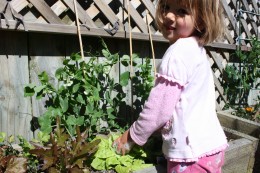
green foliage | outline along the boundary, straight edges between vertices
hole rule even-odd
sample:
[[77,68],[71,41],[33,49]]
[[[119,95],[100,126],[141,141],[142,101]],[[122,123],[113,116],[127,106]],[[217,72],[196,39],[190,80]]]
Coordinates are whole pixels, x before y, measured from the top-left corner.
[[144,160],[147,156],[143,149],[140,147],[136,146],[132,149],[130,153],[123,156],[122,155],[118,155],[115,150],[112,146],[113,141],[118,137],[119,137],[119,134],[112,134],[109,136],[97,136],[95,140],[101,140],[97,151],[93,157],[93,161],[91,162],[91,166],[96,170],[102,171],[103,170],[114,170],[118,173],[131,173],[129,172],[140,170],[149,167],[154,165],[152,164],[146,164]]
[[[18,144],[22,147],[18,150],[13,148],[11,144],[7,145],[0,145],[0,172],[24,172],[28,173],[43,172],[54,173],[73,172],[90,172],[91,168],[90,168],[88,159],[95,153],[97,149],[100,142],[99,139],[92,142],[87,142],[87,132],[80,133],[80,128],[76,127],[76,137],[71,137],[60,125],[60,120],[58,117],[56,127],[52,133],[51,133],[49,139],[45,134],[41,134],[40,138],[43,136],[44,141],[40,141],[35,139],[29,143],[22,136],[18,136],[20,143]],[[9,138],[8,142],[13,140]]]
[[[225,106],[238,110],[239,116],[243,111],[240,110],[245,110],[246,107],[250,106],[254,106],[255,113],[259,113],[259,100],[259,96],[257,101],[258,103],[257,105],[248,105],[248,97],[250,89],[254,88],[259,90],[260,82],[259,84],[260,70],[260,46],[259,42],[256,37],[251,39],[252,46],[250,51],[244,51],[240,50],[236,51],[234,56],[240,63],[234,63],[231,65],[227,65],[224,72],[224,89],[228,99],[228,104]],[[252,119],[252,113],[248,114],[248,111],[244,111],[248,119]]]
[[[130,63],[130,58],[127,54],[120,58],[118,53],[112,54],[108,49],[103,40],[101,40],[102,48],[101,52],[94,55],[88,51],[88,56],[91,57],[88,62],[82,60],[79,54],[72,54],[70,58],[63,59],[63,67],[56,70],[55,76],[58,82],[57,87],[50,83],[48,74],[45,71],[38,75],[41,85],[39,86],[32,84],[27,85],[24,89],[24,97],[30,97],[35,95],[37,99],[47,98],[46,105],[47,111],[38,119],[41,131],[48,134],[55,128],[55,121],[58,116],[61,120],[61,124],[68,132],[72,136],[76,135],[75,127],[79,126],[81,130],[88,129],[88,138],[93,139],[96,134],[106,132],[115,129],[120,129],[128,127],[126,126],[119,126],[118,122],[120,115],[120,107],[127,104],[125,102],[126,94],[123,88],[133,81],[133,94],[135,94],[141,99],[136,103],[143,104],[148,95],[153,83],[153,79],[151,73],[151,69],[150,60],[147,58],[144,64],[137,66],[136,59],[140,58],[136,54],[133,63],[136,68],[135,76],[131,79],[129,70],[121,74],[118,82],[110,75],[111,71],[116,64],[120,63],[128,67]],[[99,56],[105,57],[101,61]],[[132,122],[124,122],[126,124]]]
[[90,169],[87,163],[88,158],[94,153],[96,152],[100,140],[96,140],[92,142],[86,142],[87,136],[87,131],[81,133],[78,127],[76,129],[76,134],[77,134],[75,138],[70,136],[64,129],[60,127],[60,121],[61,120],[57,119],[57,127],[53,133],[51,133],[49,143],[43,145],[40,143],[33,143],[34,148],[29,151],[30,154],[35,155],[41,164],[38,171],[57,172],[83,172],[83,169],[89,173]]
[[[68,58],[64,59],[63,66],[56,70],[55,75],[57,86],[54,86],[49,80],[48,74],[44,71],[38,75],[40,85],[28,84],[24,89],[24,97],[30,97],[34,96],[38,99],[48,99],[45,103],[46,109],[43,115],[38,118],[38,122],[40,126],[40,131],[37,136],[38,138],[31,141],[33,148],[20,137],[20,141],[21,145],[24,150],[24,155],[28,160],[31,166],[30,170],[47,172],[79,172],[83,170],[88,173],[91,170],[90,165],[97,170],[115,170],[118,172],[128,172],[134,170],[141,169],[151,165],[144,162],[145,152],[140,148],[134,150],[135,155],[131,155],[123,156],[117,155],[112,147],[112,137],[105,139],[95,136],[98,134],[107,134],[114,130],[124,131],[131,122],[125,122],[129,120],[122,116],[120,111],[121,107],[127,108],[131,106],[131,110],[134,115],[139,115],[143,105],[148,96],[153,85],[154,79],[152,75],[152,66],[149,58],[145,58],[143,63],[136,63],[141,59],[137,54],[133,54],[133,75],[128,70],[119,75],[119,81],[115,81],[111,73],[115,65],[122,65],[126,67],[125,69],[130,69],[130,58],[127,54],[120,57],[118,53],[112,54],[103,40],[101,40],[102,50],[94,54],[88,52],[89,61],[83,61],[78,53],[73,54]],[[131,87],[132,94],[135,98],[133,105],[127,105],[126,100],[127,93],[125,93],[130,91],[125,87]],[[98,149],[97,154],[90,157]],[[32,162],[33,158],[39,162]],[[124,123],[119,125],[123,119]]]

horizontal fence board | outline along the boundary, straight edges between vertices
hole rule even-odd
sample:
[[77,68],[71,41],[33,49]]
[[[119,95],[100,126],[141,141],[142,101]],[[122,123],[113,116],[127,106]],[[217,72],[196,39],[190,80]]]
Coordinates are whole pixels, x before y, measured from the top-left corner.
[[[35,32],[53,33],[56,34],[77,34],[77,28],[76,26],[72,26],[53,24],[48,24],[48,26],[45,25],[47,24],[26,22],[25,25],[28,30],[28,31]],[[96,36],[107,37],[111,37],[111,35],[101,28],[92,28],[88,29],[84,27],[81,27],[81,34],[84,36]],[[205,46],[205,47],[220,48],[218,49],[234,50],[238,49],[238,46],[234,44],[230,44],[218,42],[214,42]],[[149,34],[136,33],[132,33],[132,39],[139,40],[149,40]],[[8,29],[15,30],[16,22],[12,20],[9,20],[10,27],[6,26],[6,22],[2,18],[1,23],[2,21],[2,29]],[[113,34],[113,38],[122,38],[129,39],[129,33],[127,32],[118,31],[114,36]],[[162,36],[162,35],[157,34],[153,34],[152,37],[154,42],[168,42]],[[241,46],[241,50],[250,50],[250,48],[246,46]],[[17,30],[22,31],[24,31],[24,28],[21,24],[17,29]]]

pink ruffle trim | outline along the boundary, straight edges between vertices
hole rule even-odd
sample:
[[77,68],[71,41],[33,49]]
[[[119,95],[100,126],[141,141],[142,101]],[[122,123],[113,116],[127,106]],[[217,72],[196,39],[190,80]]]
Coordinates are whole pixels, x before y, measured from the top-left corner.
[[166,80],[170,81],[174,83],[178,83],[182,88],[185,84],[181,81],[169,76],[160,74],[158,73],[156,73],[156,77],[158,78],[161,77],[165,79]]
[[190,162],[197,162],[198,160],[199,159],[206,156],[210,156],[223,151],[230,145],[226,144],[222,146],[217,148],[218,149],[215,149],[202,155],[197,158],[183,159],[169,159],[169,161],[176,162],[187,162],[185,163]]

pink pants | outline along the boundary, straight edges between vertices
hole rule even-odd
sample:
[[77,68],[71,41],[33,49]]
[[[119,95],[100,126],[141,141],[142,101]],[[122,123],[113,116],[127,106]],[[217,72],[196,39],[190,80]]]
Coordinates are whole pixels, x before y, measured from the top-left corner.
[[167,173],[221,173],[221,167],[223,166],[224,162],[224,151],[211,155],[200,158],[197,162],[174,162],[168,161],[167,166]]

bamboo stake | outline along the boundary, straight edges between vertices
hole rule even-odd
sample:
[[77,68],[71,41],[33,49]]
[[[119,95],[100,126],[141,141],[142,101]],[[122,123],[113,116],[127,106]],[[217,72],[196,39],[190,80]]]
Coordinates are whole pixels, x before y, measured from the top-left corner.
[[130,90],[131,100],[131,111],[130,122],[133,123],[134,110],[133,107],[133,83],[132,79],[133,75],[133,65],[132,50],[132,37],[131,22],[130,8],[130,4],[129,0],[127,0],[128,10],[128,16],[129,32],[129,36],[130,52],[130,82],[131,86]]
[[128,17],[129,31],[129,37],[130,51],[130,76],[132,79],[133,71],[133,66],[132,51],[132,38],[131,23],[130,8],[130,4],[129,0],[127,0],[128,12]]
[[79,39],[80,49],[81,53],[81,57],[84,58],[84,55],[82,43],[81,33],[79,24],[78,13],[77,8],[77,4],[76,0],[74,0],[74,5],[76,17],[77,31]]
[[148,19],[148,14],[149,14],[148,10],[145,11],[147,11],[146,15],[146,19],[148,28],[149,37],[151,46],[152,54],[153,61],[154,75],[156,78],[156,73],[157,73],[156,69],[155,56],[154,50],[152,37],[151,32],[150,25]]

